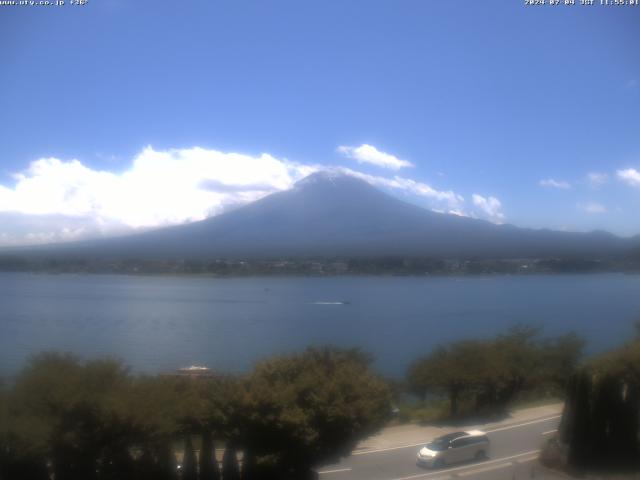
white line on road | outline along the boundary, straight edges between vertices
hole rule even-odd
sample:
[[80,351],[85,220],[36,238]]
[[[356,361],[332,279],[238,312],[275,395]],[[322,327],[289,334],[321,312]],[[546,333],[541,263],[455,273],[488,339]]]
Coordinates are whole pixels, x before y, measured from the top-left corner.
[[552,429],[554,430],[550,430],[542,433],[543,436],[546,435],[556,432],[557,432],[557,429]]
[[538,459],[538,454],[534,455],[534,456],[517,460],[516,463],[521,464],[529,463]]
[[[432,477],[435,475],[441,475],[442,473],[446,473],[460,470],[469,468],[469,465],[466,465],[457,467],[445,469],[440,471],[414,475],[403,477],[399,477],[392,480],[408,480],[418,478],[423,478]],[[494,463],[503,462],[525,456],[539,453],[541,450],[535,450],[533,451],[525,452],[523,453],[507,457],[500,458],[483,462],[483,465],[486,465]]]
[[491,465],[483,468],[478,468],[460,473],[456,475],[462,477],[478,474],[485,472],[499,469],[508,467],[512,465],[511,463],[508,462],[499,464],[495,465]]
[[563,415],[557,415],[555,416],[549,417],[542,419],[535,420],[520,424],[507,426],[490,430],[487,430],[486,433],[490,433],[507,430],[520,427],[542,422],[559,418]]
[[363,455],[376,453],[395,450],[415,447],[418,446],[422,446],[426,443],[425,442],[421,442],[421,443],[402,445],[402,446],[391,447],[379,449],[370,450],[352,453],[352,456],[359,455]]
[[353,469],[351,468],[344,468],[340,469],[338,469],[319,471],[316,473],[320,474],[327,474],[343,472],[350,471]]
[[[352,453],[352,456],[359,455],[363,455],[395,450],[407,448],[411,448],[424,445],[425,441],[420,443],[408,444],[400,446],[377,449],[358,452]],[[491,433],[520,427],[543,422],[559,418],[562,416],[560,415],[555,415],[555,416],[543,418],[527,422],[521,424],[517,424],[485,431],[487,433]]]

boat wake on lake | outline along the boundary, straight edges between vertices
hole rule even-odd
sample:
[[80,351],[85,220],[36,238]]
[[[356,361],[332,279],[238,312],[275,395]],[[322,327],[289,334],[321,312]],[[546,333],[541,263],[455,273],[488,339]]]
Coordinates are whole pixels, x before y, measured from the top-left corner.
[[315,302],[311,302],[311,304],[316,305],[347,305],[351,303],[348,301],[317,301]]

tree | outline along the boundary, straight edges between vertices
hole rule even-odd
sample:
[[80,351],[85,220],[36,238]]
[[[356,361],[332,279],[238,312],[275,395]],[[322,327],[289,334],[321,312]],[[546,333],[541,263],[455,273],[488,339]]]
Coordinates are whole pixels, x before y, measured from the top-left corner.
[[528,326],[519,325],[511,328],[505,335],[500,336],[491,343],[492,359],[491,368],[495,390],[494,406],[502,409],[522,391],[533,376],[534,372],[540,367],[541,361],[540,350],[536,340],[538,329]]
[[[35,425],[35,429],[30,427],[23,417],[17,418],[11,408],[11,392],[4,388],[4,384],[0,383],[0,479],[48,480],[49,476],[46,465],[45,449],[43,438],[37,434],[39,425]],[[33,434],[29,439],[28,431]]]
[[0,473],[7,479],[43,480],[54,474],[57,480],[129,480],[173,480],[178,477],[173,446],[179,438],[185,441],[183,479],[195,479],[197,475],[192,439],[195,434],[202,439],[200,462],[201,480],[213,480],[220,477],[214,455],[214,439],[225,439],[227,447],[224,463],[225,480],[238,478],[239,470],[236,455],[239,450],[244,455],[243,477],[248,478],[304,479],[313,477],[312,467],[317,463],[333,460],[350,453],[359,440],[382,426],[391,413],[391,391],[386,382],[370,370],[370,358],[359,351],[327,347],[309,349],[303,353],[273,358],[259,363],[251,374],[239,379],[220,376],[198,379],[163,376],[132,376],[120,363],[110,360],[81,361],[69,355],[45,354],[33,358],[17,378],[11,391],[0,390]]
[[476,413],[502,411],[526,389],[550,389],[564,391],[568,380],[575,370],[582,353],[583,342],[576,334],[568,334],[553,339],[539,340],[537,329],[529,326],[515,326],[505,334],[486,340],[464,340],[438,347],[428,355],[414,362],[408,370],[407,378],[410,391],[424,399],[428,394],[447,397],[450,404],[450,416],[457,416],[460,412],[459,406],[462,399],[473,400]]
[[51,458],[56,480],[65,480],[101,478],[108,475],[107,471],[122,468],[126,470],[128,461],[122,457],[131,432],[125,411],[119,408],[123,393],[130,385],[127,370],[117,362],[109,360],[97,360],[81,364],[76,358],[66,355],[46,353],[33,358],[17,379],[12,402],[19,429],[18,436],[22,433],[43,443],[45,456]]
[[239,437],[242,447],[258,457],[276,458],[284,478],[306,478],[311,473],[311,467],[317,463],[335,460],[350,453],[358,441],[381,427],[388,418],[391,411],[391,393],[385,382],[369,370],[370,359],[358,350],[323,347],[307,349],[304,353],[273,358],[259,363],[244,384],[243,411]]
[[569,463],[575,467],[582,468],[587,465],[591,451],[591,437],[590,433],[591,417],[591,405],[590,401],[592,385],[592,380],[591,376],[588,372],[584,371],[576,375],[574,379],[570,395],[567,399],[567,419],[562,421],[561,436],[571,446],[568,453],[569,459]]
[[142,456],[138,461],[138,475],[146,479],[172,480],[177,478],[177,464],[173,449],[173,441],[183,433],[179,420],[180,416],[182,398],[178,386],[179,380],[169,377],[160,377],[141,376],[133,379],[131,387],[122,402],[130,415],[129,419],[133,432],[131,442],[138,449],[142,451]]
[[238,463],[237,458],[237,453],[236,448],[232,445],[227,445],[224,452],[223,457],[223,476],[222,474],[224,480],[240,480],[240,475]]
[[168,441],[164,441],[156,446],[154,468],[156,474],[150,478],[154,480],[158,479],[161,480],[175,480],[177,477],[177,462],[171,445]]
[[488,366],[487,346],[485,342],[467,340],[454,343],[448,346],[439,346],[430,354],[417,361],[410,367],[408,375],[408,384],[411,391],[423,398],[429,393],[448,396],[450,405],[450,416],[458,415],[460,398],[469,394],[477,394],[482,385],[487,383],[487,379],[490,373]]
[[217,459],[215,457],[215,445],[213,441],[212,434],[208,431],[203,431],[202,438],[199,461],[200,480],[219,480],[220,476]]
[[192,443],[190,434],[186,434],[185,437],[184,452],[182,466],[182,480],[197,480],[198,476],[195,452]]
[[640,341],[636,340],[621,348],[593,359],[581,368],[572,378],[560,427],[560,439],[568,445],[567,464],[573,468],[586,471],[596,468],[608,470],[626,468],[637,469],[640,463],[640,408],[639,401],[640,379],[638,375],[640,367]]
[[259,472],[257,471],[256,460],[255,456],[250,449],[246,449],[243,453],[242,476],[242,480],[257,480],[259,477]]
[[580,336],[572,332],[552,339],[548,339],[541,344],[541,358],[538,379],[557,392],[564,393],[568,387],[568,383],[572,376],[577,370],[583,355],[585,341]]
[[220,478],[220,473],[217,462],[214,458],[214,438],[232,440],[237,437],[239,390],[238,382],[233,377],[222,375],[213,375],[199,378],[176,378],[172,379],[175,391],[179,398],[176,402],[175,416],[178,428],[184,435],[195,434],[200,435],[202,442],[199,464],[200,464],[200,479],[214,480]]

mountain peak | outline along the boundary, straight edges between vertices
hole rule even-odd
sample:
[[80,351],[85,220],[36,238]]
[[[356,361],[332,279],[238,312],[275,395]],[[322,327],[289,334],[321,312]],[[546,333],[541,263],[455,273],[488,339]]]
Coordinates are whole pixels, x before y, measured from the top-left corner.
[[313,173],[301,179],[294,184],[296,188],[314,185],[320,185],[325,184],[334,186],[338,183],[348,182],[367,183],[362,180],[358,179],[355,177],[339,170],[332,169],[330,170],[321,170]]

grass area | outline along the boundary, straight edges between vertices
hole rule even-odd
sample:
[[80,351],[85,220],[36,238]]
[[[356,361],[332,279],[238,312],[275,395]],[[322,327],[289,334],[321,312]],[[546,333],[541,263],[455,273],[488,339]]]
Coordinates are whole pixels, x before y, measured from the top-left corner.
[[532,408],[560,403],[564,403],[564,399],[559,393],[550,393],[530,392],[532,393],[524,394],[512,402],[510,406],[513,409],[517,409]]
[[440,399],[412,402],[403,403],[398,406],[399,411],[396,417],[395,423],[419,423],[424,424],[433,422],[444,419],[448,414],[449,410],[448,401]]
[[[398,412],[392,424],[415,423],[424,424],[433,423],[444,420],[451,419],[448,400],[444,399],[435,398],[423,401],[407,401],[398,405]],[[560,403],[564,401],[560,395],[543,392],[532,391],[524,393],[508,405],[508,410],[532,408]],[[471,417],[479,413],[474,410],[474,402],[470,399],[460,399],[458,419],[467,417]]]

